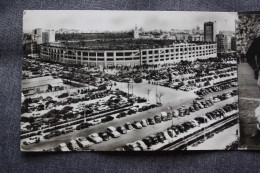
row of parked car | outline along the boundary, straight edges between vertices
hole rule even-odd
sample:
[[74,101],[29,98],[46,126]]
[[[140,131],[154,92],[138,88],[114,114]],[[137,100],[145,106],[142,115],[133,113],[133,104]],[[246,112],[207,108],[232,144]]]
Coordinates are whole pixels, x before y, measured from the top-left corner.
[[237,82],[229,82],[231,83],[227,83],[213,86],[207,88],[203,88],[195,92],[198,96],[204,96],[210,93],[221,91],[232,87],[237,86]]
[[193,128],[200,126],[200,125],[216,119],[217,117],[220,118],[225,116],[225,114],[233,110],[237,110],[238,106],[237,102],[234,103],[225,105],[223,108],[217,109],[211,112],[206,113],[205,116],[200,116],[190,121],[188,121],[178,125],[173,125],[166,130],[162,132],[159,132],[155,134],[142,139],[135,142],[126,144],[123,148],[124,151],[141,151],[148,150],[152,148],[152,146],[156,145],[160,143],[165,143],[165,141],[168,141],[172,139],[182,133],[184,133]]

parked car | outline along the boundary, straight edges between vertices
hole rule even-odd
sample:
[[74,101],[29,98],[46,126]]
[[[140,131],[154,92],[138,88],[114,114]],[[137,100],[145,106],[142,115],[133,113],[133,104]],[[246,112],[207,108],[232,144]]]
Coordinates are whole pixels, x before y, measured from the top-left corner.
[[133,127],[130,122],[128,122],[125,124],[125,128],[128,130],[132,130],[133,128]]
[[76,141],[77,140],[72,140],[68,143],[68,147],[69,147],[71,151],[79,151],[80,149]]
[[139,147],[140,146],[135,143],[130,143],[126,144],[123,148],[125,151],[140,151],[143,150]]
[[25,145],[30,145],[31,144],[40,142],[40,138],[38,137],[31,137],[29,138],[23,142]]
[[78,144],[80,147],[85,149],[86,148],[87,148],[93,144],[85,138],[83,137],[79,137],[75,139]]
[[66,144],[67,143],[61,143],[60,145],[59,143],[58,149],[63,152],[65,152],[70,151]]
[[108,133],[105,132],[101,132],[97,134],[104,140],[102,141],[108,141],[110,138],[108,134]]
[[149,124],[150,125],[154,125],[155,124],[155,120],[153,118],[149,118],[147,119]]
[[148,146],[147,148],[147,145],[141,140],[137,141],[136,143],[143,151],[147,150]]
[[137,121],[136,120],[133,124],[133,127],[137,129],[141,129],[142,127],[141,123]]
[[112,137],[117,138],[121,136],[119,132],[114,128],[116,127],[110,126],[107,128],[107,133],[111,135]]
[[154,119],[156,123],[161,123],[161,117],[157,115],[156,116],[155,114]]
[[128,115],[124,112],[119,113],[116,117],[117,118],[127,117],[125,116]]
[[117,126],[117,131],[121,133],[122,134],[126,134],[127,132],[126,128],[123,126],[119,126],[118,128]]
[[88,136],[88,138],[89,140],[95,143],[100,143],[104,140],[100,137],[98,137],[100,136],[96,133],[94,133]]
[[142,119],[141,122],[140,122],[143,127],[146,127],[147,125],[147,121],[144,119]]
[[111,121],[115,118],[111,116],[107,116],[107,117],[101,119],[101,122],[104,123],[110,121]]
[[161,112],[161,120],[163,121],[167,121],[167,113],[165,112]]

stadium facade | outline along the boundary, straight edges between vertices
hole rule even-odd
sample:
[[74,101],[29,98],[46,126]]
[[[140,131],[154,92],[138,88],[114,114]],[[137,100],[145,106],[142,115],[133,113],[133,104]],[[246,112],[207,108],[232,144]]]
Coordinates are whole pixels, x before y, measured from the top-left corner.
[[40,57],[45,60],[47,60],[64,63],[80,64],[91,67],[95,67],[120,66],[132,66],[148,64],[172,64],[180,62],[182,60],[193,61],[199,59],[206,59],[212,57],[217,57],[217,47],[216,43],[198,43],[200,44],[192,43],[174,43],[168,47],[160,48],[137,49],[133,50],[92,50],[81,48],[76,47],[72,48],[57,46],[50,44],[40,46]]

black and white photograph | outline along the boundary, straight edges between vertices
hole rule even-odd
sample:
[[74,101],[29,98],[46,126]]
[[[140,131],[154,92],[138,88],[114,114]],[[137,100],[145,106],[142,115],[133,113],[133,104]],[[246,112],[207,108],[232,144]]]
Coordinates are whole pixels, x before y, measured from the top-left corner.
[[[23,30],[22,85],[20,149],[25,152],[39,152],[102,151],[150,151],[189,150],[238,150],[240,138],[238,106],[238,82],[237,67],[239,71],[241,86],[239,92],[243,97],[240,103],[242,114],[241,122],[247,121],[241,125],[242,135],[246,128],[246,124],[250,125],[250,129],[260,129],[255,116],[255,109],[259,104],[260,90],[254,75],[253,70],[259,69],[259,63],[254,64],[252,59],[247,62],[244,44],[249,45],[248,39],[256,38],[259,46],[259,21],[259,16],[239,16],[234,12],[193,12],[171,11],[134,11],[82,10],[78,11],[68,10],[25,10],[23,14]],[[241,36],[236,38],[236,32],[240,32]],[[240,37],[246,37],[242,42]],[[260,114],[260,107],[256,113]],[[257,24],[258,30],[254,29]],[[252,105],[252,109],[247,108]],[[255,46],[252,51],[256,50]]]
[[238,19],[236,29],[237,44],[238,62],[238,72],[239,94],[239,102],[240,122],[241,144],[240,148],[243,150],[259,150],[260,148],[260,97],[260,80],[259,76],[260,48],[260,12],[244,12],[242,13],[238,13]]

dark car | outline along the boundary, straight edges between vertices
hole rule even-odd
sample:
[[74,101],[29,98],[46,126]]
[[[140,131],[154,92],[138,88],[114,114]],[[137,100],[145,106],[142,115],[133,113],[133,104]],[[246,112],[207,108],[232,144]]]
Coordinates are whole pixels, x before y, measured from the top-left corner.
[[185,131],[186,131],[192,128],[192,124],[190,122],[186,122],[181,125],[184,127]]
[[167,112],[167,120],[172,120],[173,115],[172,114],[171,112]]
[[176,125],[176,127],[179,131],[181,133],[185,132],[185,128],[181,125]]
[[127,132],[126,128],[123,126],[119,126],[118,128],[117,126],[117,131],[121,133],[122,134],[126,134]]
[[154,145],[158,143],[159,143],[159,141],[156,135],[152,135],[151,137],[152,141],[153,146]]
[[127,117],[125,116],[128,115],[124,112],[119,113],[116,117],[117,118]]
[[154,125],[155,124],[155,120],[152,118],[148,118],[148,121],[149,125]]
[[176,134],[177,136],[180,132],[179,129],[175,126],[174,125],[170,127],[173,131],[174,129],[174,131]]
[[104,123],[110,121],[111,121],[115,118],[111,116],[107,116],[107,117],[101,119],[101,122]]
[[165,137],[163,132],[161,132],[157,134],[157,137],[160,142],[164,142],[162,141],[166,140],[166,137]]
[[110,139],[109,135],[105,132],[101,132],[97,134],[105,141],[108,141]]
[[147,137],[141,140],[148,146],[146,147],[149,147],[153,145],[153,141],[151,137],[149,137],[151,136]]
[[80,125],[76,126],[76,130],[78,130],[90,127],[92,124],[88,123],[81,123]]
[[155,115],[154,118],[155,122],[157,123],[161,123],[161,117],[159,115]]
[[48,134],[42,137],[45,139],[49,139],[55,136],[51,135],[53,134]]

